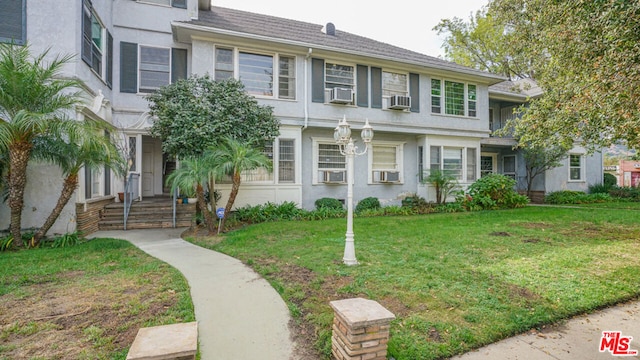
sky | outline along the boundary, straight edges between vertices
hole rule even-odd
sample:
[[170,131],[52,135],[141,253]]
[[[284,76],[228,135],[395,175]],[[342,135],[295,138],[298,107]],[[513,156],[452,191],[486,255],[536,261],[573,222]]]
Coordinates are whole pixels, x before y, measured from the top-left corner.
[[456,17],[468,20],[470,15],[488,3],[488,0],[447,0],[443,1],[427,0],[386,0],[382,1],[360,0],[322,1],[288,0],[212,0],[212,5],[291,19],[323,25],[331,21],[337,29],[429,55],[445,57],[441,47],[444,37],[431,30],[443,19]]

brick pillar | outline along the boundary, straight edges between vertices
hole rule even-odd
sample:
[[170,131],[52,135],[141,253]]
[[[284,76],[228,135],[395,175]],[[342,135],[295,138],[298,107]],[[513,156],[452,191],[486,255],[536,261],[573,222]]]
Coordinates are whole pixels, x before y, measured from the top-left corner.
[[396,316],[375,301],[359,298],[329,302],[335,313],[333,325],[332,340],[332,354],[335,360],[386,360],[390,323]]

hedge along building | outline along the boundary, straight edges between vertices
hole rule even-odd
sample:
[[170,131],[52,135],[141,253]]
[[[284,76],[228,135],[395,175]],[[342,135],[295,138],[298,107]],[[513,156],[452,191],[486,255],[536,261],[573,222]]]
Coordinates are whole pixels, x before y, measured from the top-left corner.
[[[81,0],[45,1],[23,0],[2,3],[1,19],[0,38],[28,41],[35,53],[52,46],[52,53],[79,53],[79,60],[65,68],[65,75],[82,79],[91,100],[74,115],[79,120],[89,117],[111,124],[129,163],[129,171],[139,174],[138,192],[144,199],[168,193],[163,181],[176,163],[162,153],[160,140],[148,136],[152,121],[144,95],[190,74],[211,74],[215,79],[238,78],[261,104],[272,106],[281,124],[279,136],[264,151],[274,162],[274,172],[256,171],[245,174],[236,205],[291,201],[310,210],[318,197],[346,198],[346,161],[333,138],[333,129],[344,116],[357,134],[367,119],[376,132],[368,153],[355,159],[354,201],[374,195],[384,203],[396,203],[405,195],[414,193],[434,201],[436,192],[422,181],[432,169],[448,170],[464,188],[486,173],[502,173],[519,178],[523,169],[518,153],[512,150],[513,140],[491,138],[492,129],[512,114],[513,106],[527,101],[527,95],[501,88],[502,77],[348,33],[331,24],[321,25],[211,6],[207,0],[116,0],[108,2]],[[51,232],[72,231],[76,217],[82,229],[92,229],[100,212],[124,187],[123,180],[106,170],[81,173],[81,187]],[[60,178],[53,166],[31,166],[23,227],[40,226],[41,209],[52,206]],[[599,159],[579,152],[580,162],[573,161],[550,173],[539,186],[542,192],[565,188],[586,188],[586,183],[602,181],[590,172],[591,162]],[[8,228],[8,208],[1,206],[0,228]],[[225,202],[231,185],[219,184]],[[571,179],[577,168],[581,178]]]

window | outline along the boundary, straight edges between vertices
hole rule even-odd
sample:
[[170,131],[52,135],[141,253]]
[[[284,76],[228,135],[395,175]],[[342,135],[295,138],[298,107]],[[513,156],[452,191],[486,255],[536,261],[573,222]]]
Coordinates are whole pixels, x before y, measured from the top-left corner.
[[[442,81],[438,79],[431,79],[431,91],[432,113],[442,113],[442,108],[444,104],[444,114],[449,115],[477,117],[477,86],[472,84],[468,84],[446,80]],[[442,95],[444,92],[444,98]]]
[[515,180],[516,180],[516,156],[514,155],[508,155],[503,157],[503,174]]
[[268,55],[255,54],[243,52],[239,52],[239,79],[245,86],[247,93],[254,95],[269,96],[273,96],[273,57]]
[[582,155],[576,154],[569,154],[569,179],[573,181],[580,181],[584,179],[582,175],[583,171],[583,163],[582,159],[583,159]]
[[441,113],[441,80],[436,79],[432,79],[431,82],[431,92],[432,112],[435,113]]
[[335,144],[318,144],[318,170],[322,171],[327,170],[346,169],[346,160],[345,156],[341,154],[340,150],[339,145]]
[[295,153],[294,140],[286,139],[280,139],[279,142],[278,175],[278,179],[280,183],[295,183]]
[[139,77],[140,81],[139,92],[149,93],[153,92],[163,86],[171,83],[171,52],[169,48],[164,48],[145,46],[140,46],[140,54]]
[[486,155],[482,155],[480,159],[481,163],[480,173],[481,177],[483,177],[494,173],[494,168],[495,156],[491,155],[487,156]]
[[354,86],[354,67],[352,66],[335,64],[329,63],[325,63],[325,87],[328,88],[335,88],[335,87],[351,89],[353,90]]
[[26,41],[26,0],[0,0],[0,42],[15,42],[16,44],[23,45]]
[[90,0],[84,0],[82,10],[82,39],[81,56],[83,60],[100,78],[105,80],[110,88],[112,81],[113,39],[111,35],[105,28],[96,14]]
[[370,160],[371,162],[372,177],[371,182],[376,183],[390,182],[395,183],[402,183],[402,167],[401,163],[402,155],[402,144],[386,143],[376,143],[371,146]]
[[[244,85],[247,93],[259,96],[276,97],[282,99],[295,99],[296,72],[295,65],[295,57],[275,54],[261,54],[244,51],[235,52],[236,50],[229,48],[215,48],[214,78],[218,81],[236,77],[235,70],[237,66],[238,72],[237,77]],[[237,63],[236,65],[236,55],[237,53]]]
[[476,180],[476,149],[474,148],[467,148],[467,154],[466,158],[467,164],[467,180],[468,182],[472,182]]
[[476,166],[477,162],[476,159],[477,149],[475,148],[436,146],[430,146],[430,172],[438,170],[443,172],[444,174],[449,175],[460,181],[465,180],[469,182],[475,181],[477,177]]
[[383,96],[388,96],[398,95],[407,96],[408,92],[408,78],[407,74],[394,73],[390,72],[382,72],[382,88]]
[[221,81],[233,77],[234,68],[233,55],[233,50],[224,48],[215,48],[215,80]]
[[[242,172],[241,177],[241,182],[273,182],[273,172],[265,168],[258,168]],[[265,142],[262,152],[267,158],[273,161],[274,146],[273,142]],[[221,182],[228,183],[233,182],[230,176],[226,176]]]

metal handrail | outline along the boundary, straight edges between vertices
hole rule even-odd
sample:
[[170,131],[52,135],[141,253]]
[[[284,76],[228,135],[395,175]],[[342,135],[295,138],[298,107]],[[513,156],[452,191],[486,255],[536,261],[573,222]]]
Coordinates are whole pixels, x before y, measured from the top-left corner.
[[177,205],[178,189],[177,187],[173,192],[173,216],[173,228],[176,228],[176,214],[177,208],[176,210]]
[[127,222],[130,211],[131,205],[134,199],[139,198],[139,193],[138,186],[140,174],[138,173],[131,172],[128,179],[125,184],[124,199],[124,230],[128,229],[127,228]]

